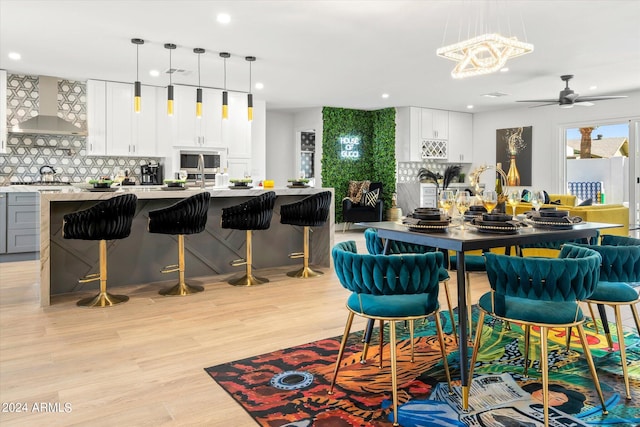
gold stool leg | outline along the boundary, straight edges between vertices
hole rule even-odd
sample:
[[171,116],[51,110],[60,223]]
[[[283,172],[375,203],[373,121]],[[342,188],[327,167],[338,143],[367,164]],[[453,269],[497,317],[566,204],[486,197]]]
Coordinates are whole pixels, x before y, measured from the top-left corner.
[[310,226],[304,226],[303,231],[303,237],[304,241],[303,246],[303,260],[304,258],[303,268],[296,271],[289,272],[286,274],[290,277],[303,278],[307,278],[316,277],[325,273],[318,271],[312,270],[309,266],[309,242]]
[[201,292],[205,289],[201,286],[195,285],[190,285],[185,282],[184,240],[184,235],[180,234],[178,237],[178,260],[179,282],[172,287],[161,290],[159,294],[167,296],[183,296]]
[[235,286],[250,286],[263,284],[269,282],[268,278],[264,278],[253,276],[252,271],[252,230],[246,230],[246,274],[239,278],[235,279],[231,279],[228,283]]
[[77,306],[88,307],[104,307],[111,306],[125,302],[129,300],[129,297],[124,295],[112,295],[107,292],[107,253],[106,240],[100,240],[99,248],[100,252],[100,272],[99,276],[100,284],[100,292],[96,296],[83,299],[77,302]]

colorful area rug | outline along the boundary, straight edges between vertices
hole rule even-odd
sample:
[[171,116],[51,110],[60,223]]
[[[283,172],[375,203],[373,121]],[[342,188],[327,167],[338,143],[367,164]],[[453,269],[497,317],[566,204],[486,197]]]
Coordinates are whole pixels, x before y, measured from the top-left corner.
[[[378,368],[379,345],[371,343],[366,364],[360,364],[362,332],[350,334],[333,395],[328,392],[341,337],[330,338],[237,361],[206,368],[206,372],[222,387],[262,426],[390,426],[392,420],[389,344],[383,346],[383,369]],[[490,382],[500,378],[512,379],[527,397],[516,405],[505,405],[504,412],[486,419],[487,413],[459,414],[446,396],[438,401],[433,398],[449,394],[433,392],[444,386],[445,377],[433,321],[416,325],[416,355],[414,364],[409,361],[408,331],[397,325],[399,355],[398,368],[399,381],[400,423],[404,426],[450,425],[535,426],[535,422],[514,422],[511,413],[518,413],[523,406],[530,411],[542,410],[535,398],[540,388],[538,365],[538,337],[533,332],[528,377],[524,376],[524,349],[522,328],[512,323],[509,329],[487,316],[483,330],[483,342],[474,373],[481,381]],[[571,339],[571,350],[567,353],[564,347],[566,330],[553,330],[550,336],[549,354],[550,378],[554,407],[571,417],[557,418],[555,426],[574,425],[640,426],[640,340],[633,330],[626,333],[627,353],[633,400],[626,400],[618,352],[607,352],[605,335],[596,334],[591,321],[585,327],[609,412],[607,416],[602,415],[587,364],[582,354],[577,333]],[[459,378],[459,365],[457,361],[457,346],[448,323],[445,339],[452,379]],[[441,313],[443,325],[448,317]],[[374,340],[379,336],[376,328]]]

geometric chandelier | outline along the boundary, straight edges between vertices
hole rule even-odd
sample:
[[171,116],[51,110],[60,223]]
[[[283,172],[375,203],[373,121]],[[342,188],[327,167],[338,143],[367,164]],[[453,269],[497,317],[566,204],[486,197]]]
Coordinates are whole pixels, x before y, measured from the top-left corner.
[[521,42],[515,37],[507,38],[494,33],[481,35],[470,39],[437,49],[436,53],[438,56],[459,62],[451,72],[452,77],[458,79],[472,76],[492,73],[504,68],[508,59],[523,55],[532,52],[534,48],[532,44]]

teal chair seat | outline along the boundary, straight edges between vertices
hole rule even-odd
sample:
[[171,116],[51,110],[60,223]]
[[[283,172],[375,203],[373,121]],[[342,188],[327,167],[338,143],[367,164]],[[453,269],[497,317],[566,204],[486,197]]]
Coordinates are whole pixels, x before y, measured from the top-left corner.
[[347,306],[350,310],[376,317],[393,318],[410,316],[423,317],[428,315],[439,309],[437,297],[433,298],[432,294],[390,295],[377,295],[359,294],[353,293],[348,299]]
[[[465,271],[470,272],[486,272],[486,263],[485,259],[483,255],[465,255]],[[453,254],[450,258],[451,269],[455,271],[457,264],[457,256]]]
[[[583,320],[583,313],[578,304],[574,302],[561,302],[547,301],[541,305],[540,301],[519,297],[503,296],[492,303],[492,298],[491,293],[486,293],[479,299],[479,307],[486,312],[493,313],[497,316],[508,319],[517,319],[524,322],[553,325],[562,325],[572,323]],[[496,304],[494,309],[492,304]]]
[[600,281],[592,295],[589,298],[589,300],[615,302],[628,303],[636,301],[638,298],[638,291],[637,291],[627,283],[621,282],[610,282]]

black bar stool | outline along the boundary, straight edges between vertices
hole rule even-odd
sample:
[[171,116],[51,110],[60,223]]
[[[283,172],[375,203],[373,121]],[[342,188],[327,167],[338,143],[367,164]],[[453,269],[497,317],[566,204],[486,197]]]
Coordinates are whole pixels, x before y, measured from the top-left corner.
[[332,196],[330,191],[323,192],[311,195],[301,200],[288,204],[282,205],[280,209],[281,218],[280,223],[303,227],[303,252],[292,253],[288,256],[293,259],[300,258],[304,259],[302,268],[296,271],[288,272],[287,275],[291,277],[304,278],[316,277],[323,274],[323,272],[312,270],[309,266],[309,239],[310,227],[324,225],[328,217]]
[[210,197],[210,192],[201,192],[167,207],[149,211],[148,232],[153,233],[169,234],[178,236],[178,264],[164,267],[161,273],[179,272],[179,282],[171,288],[164,289],[158,292],[162,295],[173,296],[183,296],[203,291],[204,287],[196,285],[190,285],[185,282],[184,239],[184,235],[201,233],[205,228],[207,220]]
[[129,297],[124,295],[113,295],[107,292],[107,240],[123,239],[129,236],[136,209],[137,197],[133,194],[125,194],[98,203],[87,209],[64,215],[63,220],[63,235],[65,239],[100,240],[100,273],[90,274],[79,280],[80,284],[100,280],[100,291],[97,296],[86,298],[77,302],[77,306],[90,307],[102,307],[111,306],[128,301]]
[[236,286],[251,286],[266,283],[270,280],[252,275],[252,231],[269,229],[276,197],[275,192],[270,191],[237,205],[222,209],[221,223],[221,227],[227,229],[246,230],[246,259],[241,259],[231,262],[232,266],[246,265],[246,274],[239,278],[229,280],[230,284]]

